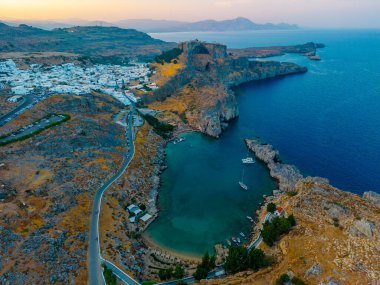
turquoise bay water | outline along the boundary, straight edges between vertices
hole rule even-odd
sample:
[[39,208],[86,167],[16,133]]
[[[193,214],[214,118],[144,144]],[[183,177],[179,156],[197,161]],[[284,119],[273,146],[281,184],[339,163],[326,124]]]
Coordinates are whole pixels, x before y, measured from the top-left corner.
[[198,134],[187,134],[185,143],[167,146],[168,168],[162,176],[163,185],[160,191],[159,204],[161,210],[159,218],[149,227],[147,233],[157,242],[164,246],[180,252],[199,254],[212,249],[213,244],[250,229],[246,215],[252,215],[263,195],[270,193],[274,186],[264,166],[258,163],[245,169],[245,181],[250,188],[246,193],[237,186],[242,171],[241,158],[247,154],[242,138],[259,136],[279,150],[283,160],[296,165],[304,174],[326,177],[337,187],[360,194],[369,190],[380,191],[380,31],[374,30],[337,31],[331,30],[317,31],[303,30],[295,31],[228,33],[190,33],[158,34],[152,35],[172,42],[197,38],[203,40],[220,42],[232,47],[241,47],[296,44],[311,41],[326,43],[327,47],[319,51],[323,60],[319,62],[311,61],[299,55],[288,55],[273,59],[283,61],[291,61],[309,67],[309,73],[277,79],[245,84],[237,89],[240,117],[232,123],[226,133],[217,141]]

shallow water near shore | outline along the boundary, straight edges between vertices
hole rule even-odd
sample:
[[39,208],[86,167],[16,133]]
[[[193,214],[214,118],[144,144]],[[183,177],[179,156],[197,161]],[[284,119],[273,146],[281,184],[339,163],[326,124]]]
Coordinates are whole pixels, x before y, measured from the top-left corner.
[[260,163],[244,166],[244,181],[250,189],[246,192],[239,187],[238,182],[241,178],[243,173],[243,166],[240,160],[248,154],[242,138],[238,139],[232,134],[227,135],[235,129],[231,127],[225,136],[218,140],[207,137],[198,133],[190,133],[182,135],[186,140],[176,144],[171,143],[166,147],[168,168],[162,175],[162,186],[159,193],[160,216],[149,227],[147,233],[152,239],[164,246],[184,254],[200,254],[206,251],[212,251],[214,243],[225,242],[226,238],[237,237],[242,230],[248,235],[250,228],[250,223],[246,216],[252,216],[257,203],[262,200],[262,194],[269,194],[275,184],[270,178],[264,165]]
[[380,189],[380,112],[380,31],[372,30],[338,31],[327,30],[323,31],[294,31],[227,33],[197,33],[155,34],[154,37],[175,41],[197,38],[203,40],[223,42],[233,47],[297,44],[312,41],[325,43],[327,47],[318,51],[323,61],[315,62],[299,55],[287,55],[273,59],[284,61],[291,61],[309,67],[309,73],[247,84],[236,89],[241,117],[234,121],[218,141],[196,133],[186,134],[186,141],[177,145],[169,144],[167,148],[168,169],[163,173],[159,199],[160,215],[148,228],[147,233],[156,243],[183,253],[201,254],[207,250],[212,250],[214,244],[241,232],[248,232],[250,227],[246,216],[252,214],[262,200],[262,195],[271,193],[275,186],[264,166],[258,163],[246,167],[244,181],[250,188],[246,193],[237,186],[242,170],[241,158],[248,154],[242,138],[259,136],[279,150],[282,159],[297,166],[306,175],[321,176],[329,179],[334,186],[360,194],[365,191]]

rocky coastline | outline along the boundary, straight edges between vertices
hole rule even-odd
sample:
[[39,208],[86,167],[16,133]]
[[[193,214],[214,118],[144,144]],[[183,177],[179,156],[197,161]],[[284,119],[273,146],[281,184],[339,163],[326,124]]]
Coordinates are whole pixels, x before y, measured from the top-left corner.
[[[301,276],[310,284],[371,284],[380,278],[378,260],[380,240],[380,194],[371,191],[365,192],[361,197],[355,194],[340,190],[330,185],[327,179],[319,177],[304,177],[295,166],[282,163],[279,157],[279,152],[272,146],[263,142],[259,139],[244,139],[248,149],[253,152],[257,159],[261,161],[268,167],[271,177],[278,182],[278,189],[273,191],[273,196],[265,197],[265,203],[256,213],[261,218],[266,212],[266,205],[270,202],[280,205],[289,213],[293,213],[297,221],[296,229],[287,236],[283,237],[281,241],[272,248],[265,247],[266,251],[278,262],[268,272],[248,273],[244,274],[245,281],[254,280],[259,284],[269,284],[261,282],[274,282],[281,272],[291,272],[296,275]],[[243,274],[228,277],[223,282],[236,282]],[[211,281],[207,284],[225,284]],[[259,230],[256,226],[255,231]]]
[[252,47],[240,49],[228,49],[228,51],[232,56],[239,57],[243,57],[264,58],[283,55],[287,53],[293,53],[302,54],[312,60],[314,59],[309,57],[317,56],[317,49],[324,48],[326,45],[319,43],[309,42],[304,44],[299,45],[287,46],[281,46],[263,47],[265,48],[259,47]]
[[[307,72],[307,68],[293,63],[270,61],[263,61],[251,60],[251,56],[236,56],[228,53],[226,45],[206,43],[195,40],[195,41],[180,43],[179,48],[183,51],[182,55],[182,59],[184,67],[180,70],[153,94],[143,95],[143,100],[147,105],[157,100],[164,103],[167,98],[176,99],[182,103],[187,102],[186,110],[180,110],[190,126],[194,129],[202,132],[213,137],[219,137],[227,126],[229,121],[239,116],[239,110],[233,88],[247,82],[295,74],[299,74]],[[287,49],[302,53],[306,51],[311,52],[311,48],[303,49],[292,49],[288,46]],[[318,46],[314,45],[315,50]],[[266,48],[258,48],[261,50]]]

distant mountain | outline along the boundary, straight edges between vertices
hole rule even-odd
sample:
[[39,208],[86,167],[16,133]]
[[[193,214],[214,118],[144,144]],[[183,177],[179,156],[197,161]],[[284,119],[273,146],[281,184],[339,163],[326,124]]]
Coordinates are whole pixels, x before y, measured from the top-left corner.
[[195,22],[186,22],[162,20],[141,19],[133,20],[124,20],[112,23],[117,26],[125,28],[132,28],[147,32],[179,32],[202,31],[232,31],[255,30],[275,30],[296,29],[300,28],[296,25],[292,25],[284,23],[276,24],[269,23],[265,24],[257,24],[246,18],[240,17],[235,19],[219,21],[213,20],[207,20]]
[[[179,32],[202,31],[215,31],[219,32],[226,31],[261,30],[275,30],[298,29],[298,26],[284,23],[276,24],[269,23],[263,24],[255,23],[246,18],[240,17],[234,19],[221,21],[211,20],[207,20],[195,22],[174,21],[168,20],[136,19],[130,19],[113,22],[97,21],[89,21],[78,19],[72,19],[57,21],[24,21],[23,23],[39,28],[51,30],[57,28],[68,28],[76,26],[94,26],[109,27],[113,26],[122,28],[135,29],[145,32],[153,33],[156,32]],[[6,20],[6,24],[18,26],[22,22],[13,20]]]
[[207,20],[196,22],[182,22],[176,21],[154,20],[127,20],[115,22],[114,24],[121,27],[126,27],[138,29],[145,32],[179,32],[202,31],[232,31],[255,30],[260,30],[297,29],[298,25],[292,25],[284,23],[278,24],[266,23],[268,24],[257,24],[246,18],[240,17],[235,19],[219,21],[213,20]]
[[16,27],[0,23],[0,52],[11,52],[15,51],[26,52],[47,52],[51,51],[58,52],[67,52],[79,54],[91,57],[114,57],[127,58],[136,57],[141,59],[150,58],[162,53],[164,51],[176,47],[176,43],[169,43],[153,38],[147,34],[133,29],[124,29],[116,27],[102,27],[98,26],[62,28],[54,29],[50,31],[22,24]]

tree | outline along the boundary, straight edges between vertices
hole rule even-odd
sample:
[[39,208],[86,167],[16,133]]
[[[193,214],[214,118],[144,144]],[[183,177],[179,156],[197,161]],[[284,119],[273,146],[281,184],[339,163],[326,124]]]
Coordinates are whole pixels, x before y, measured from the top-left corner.
[[277,285],[283,285],[289,282],[290,281],[290,277],[285,273],[283,274],[277,279],[276,284]]
[[173,268],[169,268],[167,269],[160,269],[158,273],[160,279],[162,280],[166,280],[170,279],[173,275]]
[[186,281],[180,280],[176,282],[176,285],[186,285],[189,283],[184,282]]
[[301,279],[297,277],[293,277],[291,281],[292,281],[292,284],[297,285],[305,285],[305,282]]
[[295,226],[296,225],[296,221],[294,215],[292,214],[290,214],[287,219],[288,219],[289,223],[290,221],[291,226]]
[[248,267],[253,270],[257,270],[268,265],[268,262],[264,252],[260,249],[254,248],[249,252],[248,259]]
[[208,252],[203,256],[202,261],[198,266],[197,265],[196,271],[193,276],[196,280],[200,280],[206,278],[208,274],[208,272],[215,268],[216,256],[214,255],[210,257],[208,253]]
[[146,209],[146,205],[144,204],[140,204],[139,206],[142,211],[145,211]]
[[249,253],[247,248],[243,246],[229,246],[229,252],[224,266],[225,270],[229,273],[235,273],[249,269],[257,270],[270,264],[264,252],[260,249],[253,248]]
[[246,248],[242,246],[230,246],[229,249],[228,255],[224,266],[225,270],[229,273],[236,273],[247,269],[248,252],[247,248]]
[[176,279],[182,279],[184,277],[185,273],[184,268],[183,270],[182,266],[178,265],[176,265],[173,275]]
[[276,204],[275,204],[271,202],[267,205],[267,212],[274,213],[276,210]]
[[281,217],[276,217],[270,221],[265,222],[261,231],[261,234],[264,242],[270,246],[271,246],[279,239],[280,235],[285,234],[283,233],[288,233],[289,231],[295,223],[295,219],[293,215],[291,215],[287,218]]
[[208,272],[205,268],[201,267],[198,265],[196,270],[194,274],[193,275],[194,278],[199,281],[200,280],[205,279],[207,277],[208,273]]

